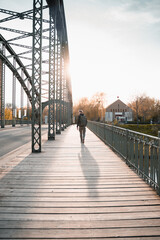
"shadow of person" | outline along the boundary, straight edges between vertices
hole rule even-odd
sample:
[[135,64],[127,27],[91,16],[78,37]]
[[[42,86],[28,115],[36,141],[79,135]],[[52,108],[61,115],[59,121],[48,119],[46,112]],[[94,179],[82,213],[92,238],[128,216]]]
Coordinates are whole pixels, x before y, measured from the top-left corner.
[[98,184],[99,174],[99,168],[97,163],[93,156],[92,156],[90,152],[86,146],[82,144],[81,147],[81,151],[78,155],[78,156],[81,166],[84,176],[86,180],[88,189],[88,193],[89,197],[98,197],[97,184]]

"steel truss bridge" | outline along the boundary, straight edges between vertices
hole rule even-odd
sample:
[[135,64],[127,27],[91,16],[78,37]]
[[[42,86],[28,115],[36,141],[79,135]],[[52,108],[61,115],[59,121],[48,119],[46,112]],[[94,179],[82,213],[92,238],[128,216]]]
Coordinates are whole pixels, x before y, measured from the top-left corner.
[[[27,116],[29,120],[29,108],[32,108],[32,152],[41,152],[41,135],[42,113],[44,107],[48,105],[48,140],[54,140],[56,134],[61,134],[59,133],[72,123],[72,93],[70,76],[68,71],[69,59],[69,54],[67,33],[65,16],[63,0],[33,0],[33,9],[23,12],[17,12],[4,9],[0,9],[0,13],[6,17],[1,19],[0,20],[0,28],[4,35],[0,34],[0,113],[1,127],[5,128],[5,92],[9,89],[5,89],[6,73],[8,71],[12,72],[12,126],[15,126],[16,110],[16,98],[18,94],[16,91],[16,85],[18,81],[21,88],[21,118],[24,114],[24,95],[27,96]],[[16,29],[12,27],[16,25]],[[30,31],[26,31],[29,27]]]

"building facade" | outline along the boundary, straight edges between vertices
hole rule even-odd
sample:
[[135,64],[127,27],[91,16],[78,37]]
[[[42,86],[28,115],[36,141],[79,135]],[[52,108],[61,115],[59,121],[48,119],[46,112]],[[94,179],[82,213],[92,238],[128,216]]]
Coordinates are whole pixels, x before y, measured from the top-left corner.
[[114,122],[112,121],[117,120],[119,122],[129,122],[133,120],[133,112],[131,108],[130,108],[124,103],[119,99],[117,100],[106,108],[105,119],[106,122]]

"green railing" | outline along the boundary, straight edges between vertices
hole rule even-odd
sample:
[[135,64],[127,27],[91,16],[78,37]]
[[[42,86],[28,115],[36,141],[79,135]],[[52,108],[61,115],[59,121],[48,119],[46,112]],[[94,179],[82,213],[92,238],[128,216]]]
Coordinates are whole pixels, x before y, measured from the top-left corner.
[[[31,124],[32,122],[30,119],[29,121],[27,120],[16,119],[15,122],[15,124]],[[12,120],[5,120],[5,125],[12,125]],[[0,121],[0,126],[1,124],[1,119]]]
[[137,173],[151,186],[155,189],[160,196],[160,137],[160,133],[158,138],[150,135],[143,134],[115,126],[110,125],[96,122],[88,121],[87,127],[101,139],[106,144],[112,148],[112,150],[116,151],[126,162],[129,166],[134,168]]

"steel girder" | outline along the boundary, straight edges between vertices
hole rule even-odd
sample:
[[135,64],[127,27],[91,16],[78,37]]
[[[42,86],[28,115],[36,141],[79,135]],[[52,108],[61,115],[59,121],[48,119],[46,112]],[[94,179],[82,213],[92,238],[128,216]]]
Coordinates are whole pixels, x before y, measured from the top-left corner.
[[[10,45],[0,33],[0,42],[2,42],[5,47],[5,49],[9,52],[11,56],[13,56],[16,61],[16,62],[20,68],[22,68],[24,72],[25,77],[30,84],[32,84],[31,77],[24,65],[18,56],[15,52]],[[11,62],[8,60],[7,56],[4,55],[2,51],[0,51],[0,59],[2,59],[2,60],[15,75],[16,77],[19,81],[27,95],[31,103],[32,101],[32,99],[30,91],[28,91],[28,89],[26,85],[18,72]]]
[[[0,7],[0,12],[11,15],[11,16],[0,20],[0,23],[5,22],[16,19],[16,18],[20,18],[22,20],[26,18],[32,20],[33,20],[33,17],[28,14],[32,14],[33,13],[33,9],[31,10],[29,10],[24,12],[18,13],[20,12],[10,11],[11,10],[1,9]],[[42,19],[42,22],[49,23],[49,21],[48,20]],[[49,8],[48,7],[48,6],[44,6],[43,9]]]
[[[14,128],[15,124],[16,112],[16,77],[14,73],[13,74],[12,89],[12,125]],[[13,65],[16,70],[16,61],[14,57],[13,59]]]
[[[5,66],[4,62],[0,59],[0,114],[1,124],[1,128],[4,128],[5,124]],[[4,56],[5,54],[5,47],[3,43],[1,43],[1,51]]]
[[[24,100],[24,93],[22,85],[21,87],[21,122],[22,122],[24,113],[23,114]],[[21,70],[21,76],[24,81],[24,72],[22,68]],[[21,123],[21,124],[22,124],[22,123]]]
[[[51,15],[51,12],[50,13],[50,38],[49,57],[49,105],[48,124],[48,140],[55,140],[55,65],[56,51],[55,40],[56,36],[55,21],[56,18]],[[51,11],[51,9],[49,10]]]
[[[55,19],[56,35],[56,69],[55,73],[56,77],[56,133],[61,133],[61,129],[62,131],[66,126],[71,124],[72,120],[72,94],[70,78],[67,69],[69,62],[68,40],[67,35],[67,31],[65,17],[64,9],[63,0],[47,0],[47,2],[51,10],[50,12]],[[61,104],[64,103],[63,105]]]
[[[43,0],[34,0],[33,3],[33,45],[32,66],[32,152],[41,152],[41,126],[42,116],[41,95],[41,86],[42,66],[41,67],[42,60],[42,22],[43,10],[42,12],[43,4]],[[36,89],[38,93],[38,97],[35,93],[35,89]]]
[[[7,65],[8,68],[12,71],[14,75],[18,80],[26,93],[31,103],[32,103],[32,98],[31,93],[26,85],[25,81],[22,78],[13,64],[9,60],[5,55],[3,51],[0,51],[0,59],[2,60],[3,64]],[[14,51],[9,45],[5,39],[0,34],[0,42],[2,43],[6,50],[10,51],[9,52],[14,58],[19,67],[23,69],[25,77],[29,83],[30,84],[32,84],[31,79],[31,78],[25,67],[22,62],[21,62],[19,58]]]
[[62,78],[61,72],[62,74],[62,60],[61,49],[61,45],[59,41],[58,40],[57,38],[56,51],[57,56],[56,67],[56,100],[57,98],[56,107],[56,134],[61,134],[61,125],[62,117],[61,113],[62,109],[62,102],[61,104],[62,98],[61,100],[62,96],[61,94],[62,88],[62,80],[61,76]]
[[[48,103],[50,104],[49,109],[49,120],[48,139],[54,139],[55,136],[55,126],[59,126],[56,128],[59,132],[72,122],[72,95],[70,78],[67,71],[67,67],[69,59],[68,43],[66,26],[63,2],[63,0],[47,0],[48,6],[43,7],[42,0],[34,0],[33,9],[22,13],[18,13],[0,9],[0,12],[4,12],[11,15],[11,17],[0,20],[0,23],[17,18],[23,19],[24,18],[33,19],[33,33],[25,32],[12,29],[2,28],[5,30],[10,30],[23,35],[22,36],[6,41],[0,34],[0,41],[4,42],[7,50],[15,59],[17,67],[23,69],[24,75],[24,80],[22,73],[21,77],[18,71],[2,52],[0,50],[0,58],[4,64],[8,66],[14,74],[14,76],[18,79],[32,104],[32,115],[33,119],[32,126],[32,152],[41,152],[41,120],[42,114],[41,105],[41,75],[42,71],[41,66],[42,59],[41,58],[42,50],[49,53],[49,60],[43,61],[43,63],[49,63],[49,99]],[[13,45],[26,48],[30,50],[30,46],[14,43],[9,41],[17,40],[29,36],[33,37],[33,50],[32,79],[27,71],[27,67],[22,64],[20,58],[31,60],[32,59],[23,55],[29,52],[24,52],[22,57],[22,53],[16,54],[10,46]],[[42,30],[42,22],[48,23],[50,22],[50,37],[42,36],[42,33],[47,31],[48,29]],[[50,21],[43,19],[41,10],[49,6],[50,12]],[[50,41],[49,46],[42,47],[42,38]],[[29,102],[27,102],[27,109],[29,109]],[[33,16],[29,15],[33,12]],[[45,50],[49,47],[49,51]],[[30,114],[28,110],[26,114]],[[30,95],[32,90],[32,96]]]

